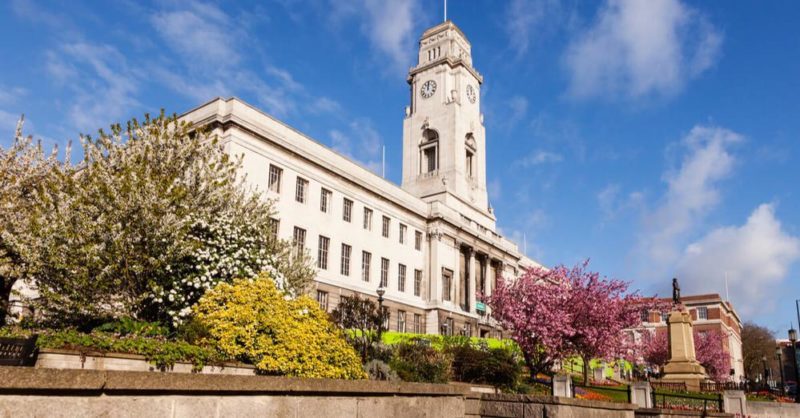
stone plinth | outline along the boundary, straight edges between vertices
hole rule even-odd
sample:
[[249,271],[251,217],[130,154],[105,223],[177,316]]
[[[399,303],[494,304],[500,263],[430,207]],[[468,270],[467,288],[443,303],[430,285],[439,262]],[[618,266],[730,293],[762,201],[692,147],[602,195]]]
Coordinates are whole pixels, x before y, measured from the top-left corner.
[[553,396],[569,398],[573,397],[571,376],[566,375],[557,375],[553,377],[552,384],[552,392]]
[[699,391],[700,387],[700,382],[706,379],[706,374],[704,369],[696,359],[695,349],[693,337],[691,317],[688,312],[674,311],[669,314],[668,324],[669,338],[670,358],[664,369],[664,375],[661,381],[670,382],[685,382],[689,390],[694,391]]

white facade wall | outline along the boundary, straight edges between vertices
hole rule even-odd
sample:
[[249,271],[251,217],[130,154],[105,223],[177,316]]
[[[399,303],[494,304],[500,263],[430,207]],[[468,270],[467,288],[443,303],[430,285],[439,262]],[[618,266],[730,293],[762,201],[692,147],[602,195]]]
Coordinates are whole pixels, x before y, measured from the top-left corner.
[[[449,324],[449,332],[485,333],[497,329],[486,311],[477,309],[479,258],[486,264],[486,293],[490,294],[495,280],[490,273],[495,265],[500,276],[510,278],[523,268],[539,265],[519,252],[517,245],[497,234],[486,191],[485,152],[485,131],[480,111],[479,88],[482,78],[472,67],[469,43],[454,24],[446,22],[425,32],[421,44],[421,58],[434,46],[443,50],[425,59],[410,74],[409,84],[414,91],[411,105],[403,124],[403,187],[398,186],[376,175],[358,164],[238,99],[215,99],[185,114],[182,118],[197,125],[211,127],[231,154],[243,158],[243,171],[249,183],[275,202],[279,224],[278,237],[292,240],[295,226],[306,230],[305,247],[316,261],[320,234],[329,238],[327,269],[318,269],[316,287],[330,296],[328,309],[332,309],[340,298],[355,293],[374,298],[380,281],[382,257],[389,260],[388,281],[384,297],[394,322],[397,310],[407,312],[406,323],[409,330],[415,314],[424,317],[424,332],[441,333],[443,324]],[[435,129],[439,136],[439,169],[433,173],[420,173],[419,137],[425,128]],[[440,85],[438,93],[426,98],[419,97],[419,81],[435,78]],[[341,275],[341,249],[343,243],[351,245],[350,276]],[[279,194],[268,189],[270,165],[282,169]],[[295,201],[297,177],[308,180],[305,203]],[[362,251],[371,253],[369,282],[362,280]],[[443,276],[444,271],[452,272],[449,301],[444,297]],[[332,192],[328,211],[322,211],[320,203],[322,188]],[[342,220],[344,198],[353,201],[351,221]],[[414,295],[414,270],[423,271],[420,295]],[[372,229],[366,230],[363,225],[364,207],[372,209]],[[475,154],[472,175],[466,170],[465,159],[468,148]],[[400,263],[406,266],[404,291],[398,288],[398,272]],[[382,236],[382,220],[385,215],[390,219],[389,238]],[[399,224],[407,225],[404,243],[399,242]],[[422,232],[421,249],[415,249],[415,231]],[[466,94],[467,84],[476,91],[475,100],[469,100]],[[462,276],[462,256],[470,273]]]

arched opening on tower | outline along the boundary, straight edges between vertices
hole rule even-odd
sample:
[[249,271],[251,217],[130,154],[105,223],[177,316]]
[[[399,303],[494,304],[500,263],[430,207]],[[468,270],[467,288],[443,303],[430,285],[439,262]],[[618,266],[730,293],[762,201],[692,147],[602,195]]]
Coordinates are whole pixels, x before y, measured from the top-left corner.
[[424,174],[436,172],[438,170],[439,162],[439,135],[435,130],[429,129],[425,129],[422,134],[422,138],[420,142],[420,174]]

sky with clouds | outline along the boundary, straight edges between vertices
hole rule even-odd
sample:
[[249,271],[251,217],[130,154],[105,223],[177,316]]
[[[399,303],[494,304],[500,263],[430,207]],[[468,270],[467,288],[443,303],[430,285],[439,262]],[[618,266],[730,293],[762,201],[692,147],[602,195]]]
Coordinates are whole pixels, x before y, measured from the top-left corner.
[[[727,291],[743,319],[756,321],[784,334],[791,320],[795,321],[794,300],[800,298],[800,168],[800,34],[796,29],[800,8],[795,2],[692,2],[677,0],[607,0],[591,2],[572,0],[450,0],[448,15],[472,41],[474,64],[486,79],[481,91],[487,130],[488,190],[503,234],[525,245],[529,255],[548,265],[571,264],[590,257],[593,269],[631,282],[645,293],[668,294],[671,276],[680,278],[684,293]],[[11,0],[0,3],[0,146],[8,146],[19,114],[26,115],[26,130],[53,146],[116,122],[160,110],[182,113],[217,96],[238,96],[379,173],[382,147],[386,147],[388,179],[401,181],[402,116],[410,94],[404,77],[414,62],[419,34],[442,20],[441,0],[293,0],[224,2],[128,1],[115,2]]]

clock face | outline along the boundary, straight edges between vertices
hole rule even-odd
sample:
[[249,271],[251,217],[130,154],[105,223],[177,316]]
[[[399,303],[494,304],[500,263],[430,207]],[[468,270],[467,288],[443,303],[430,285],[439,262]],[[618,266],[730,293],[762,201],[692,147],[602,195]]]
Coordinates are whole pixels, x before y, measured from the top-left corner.
[[466,88],[466,94],[468,99],[471,103],[475,103],[476,99],[476,92],[474,88],[470,85],[468,84]]
[[427,80],[422,86],[421,90],[421,94],[423,98],[428,98],[432,96],[435,92],[437,87],[436,82],[432,80]]

